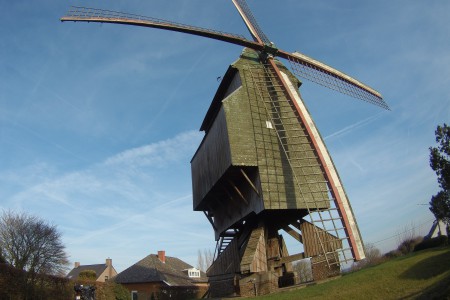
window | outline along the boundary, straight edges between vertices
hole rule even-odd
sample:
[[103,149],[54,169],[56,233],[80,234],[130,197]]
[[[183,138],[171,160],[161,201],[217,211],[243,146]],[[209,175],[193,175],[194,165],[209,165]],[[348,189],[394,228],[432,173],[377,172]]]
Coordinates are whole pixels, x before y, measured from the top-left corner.
[[131,294],[131,299],[134,300],[138,300],[138,292],[136,291],[132,291]]
[[105,278],[105,282],[108,281],[109,277],[107,276],[105,276],[104,280]]
[[200,276],[200,271],[195,269],[192,269],[188,271],[188,276],[191,277],[199,278]]

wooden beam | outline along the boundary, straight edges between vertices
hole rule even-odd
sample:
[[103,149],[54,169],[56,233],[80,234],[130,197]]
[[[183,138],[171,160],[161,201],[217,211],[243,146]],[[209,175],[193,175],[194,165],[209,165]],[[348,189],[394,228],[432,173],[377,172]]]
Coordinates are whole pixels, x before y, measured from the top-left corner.
[[239,196],[247,205],[249,204],[247,200],[237,187],[232,181],[228,179],[227,181],[233,188]]
[[300,253],[284,257],[281,258],[279,262],[282,263],[288,263],[299,260],[306,258],[305,257],[304,251],[303,253]]
[[303,240],[302,235],[287,225],[285,225],[281,227],[283,230],[294,238],[301,243],[303,243]]
[[[222,185],[221,187],[223,191],[227,194],[232,203],[236,205],[239,205],[240,202],[236,199],[235,199],[231,193],[225,186],[226,185]],[[230,206],[229,204],[228,206]]]
[[215,231],[217,231],[217,229],[214,224],[212,217],[205,211],[203,211],[205,215]]
[[241,167],[240,170],[241,173],[250,185],[254,191],[255,191],[258,196],[260,196],[258,189],[256,187],[250,179],[246,173]]
[[297,229],[301,231],[301,226],[300,228],[301,222],[299,219],[298,221],[296,221],[292,223],[289,224],[291,225]]

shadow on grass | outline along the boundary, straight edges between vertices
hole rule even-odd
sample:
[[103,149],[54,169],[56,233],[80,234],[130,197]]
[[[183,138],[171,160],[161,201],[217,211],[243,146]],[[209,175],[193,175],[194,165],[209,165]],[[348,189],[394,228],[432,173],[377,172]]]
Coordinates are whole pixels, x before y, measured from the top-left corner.
[[424,290],[416,299],[424,300],[435,299],[450,299],[450,275],[444,278],[444,279],[437,283]]
[[407,295],[399,299],[401,300],[405,299],[428,300],[437,299],[435,300],[450,299],[450,275],[448,275],[442,280],[425,289],[422,291]]
[[401,278],[412,279],[428,279],[441,274],[449,270],[450,266],[450,251],[446,251],[446,252],[436,256],[430,257],[419,262],[400,275]]
[[[450,270],[450,251],[447,251],[439,255],[428,258],[417,263],[409,269],[399,276],[403,278],[425,280],[440,275]],[[450,273],[441,280],[430,286],[422,291],[411,294],[401,298],[402,299],[419,299],[423,300],[436,299],[450,299]],[[443,250],[442,248],[434,250],[437,251]]]

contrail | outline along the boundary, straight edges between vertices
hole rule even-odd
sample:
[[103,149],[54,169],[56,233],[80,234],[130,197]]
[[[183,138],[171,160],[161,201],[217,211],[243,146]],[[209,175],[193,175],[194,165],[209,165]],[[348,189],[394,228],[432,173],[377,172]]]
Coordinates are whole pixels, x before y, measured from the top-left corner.
[[337,136],[341,136],[346,134],[357,128],[364,126],[367,124],[368,124],[379,118],[384,112],[380,112],[375,115],[355,123],[344,128],[340,130],[325,137],[324,136],[324,140],[332,138]]

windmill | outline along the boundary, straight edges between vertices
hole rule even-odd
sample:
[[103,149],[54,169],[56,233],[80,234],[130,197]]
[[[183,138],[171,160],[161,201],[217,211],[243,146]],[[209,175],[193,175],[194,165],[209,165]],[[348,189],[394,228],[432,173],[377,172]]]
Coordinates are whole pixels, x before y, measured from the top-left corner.
[[[249,40],[241,36],[138,15],[99,9],[80,7],[72,7],[60,21],[113,23],[162,29],[197,35],[231,43],[245,47],[239,59],[232,64],[223,77],[201,127],[206,134],[191,162],[194,210],[203,212],[213,227],[217,244],[213,264],[208,270],[211,295],[215,297],[237,295],[243,296],[269,293],[281,287],[294,284],[298,281],[292,268],[292,262],[306,258],[311,260],[314,279],[317,280],[338,274],[341,265],[347,262],[364,259],[363,243],[351,206],[336,169],[324,143],[298,91],[301,84],[295,75],[385,109],[389,109],[379,93],[361,82],[329,66],[298,52],[290,53],[275,47],[262,31],[244,0],[232,0],[254,40]],[[280,231],[284,231],[303,245],[303,252],[290,255]],[[291,68],[291,73],[276,57],[287,60]]]

